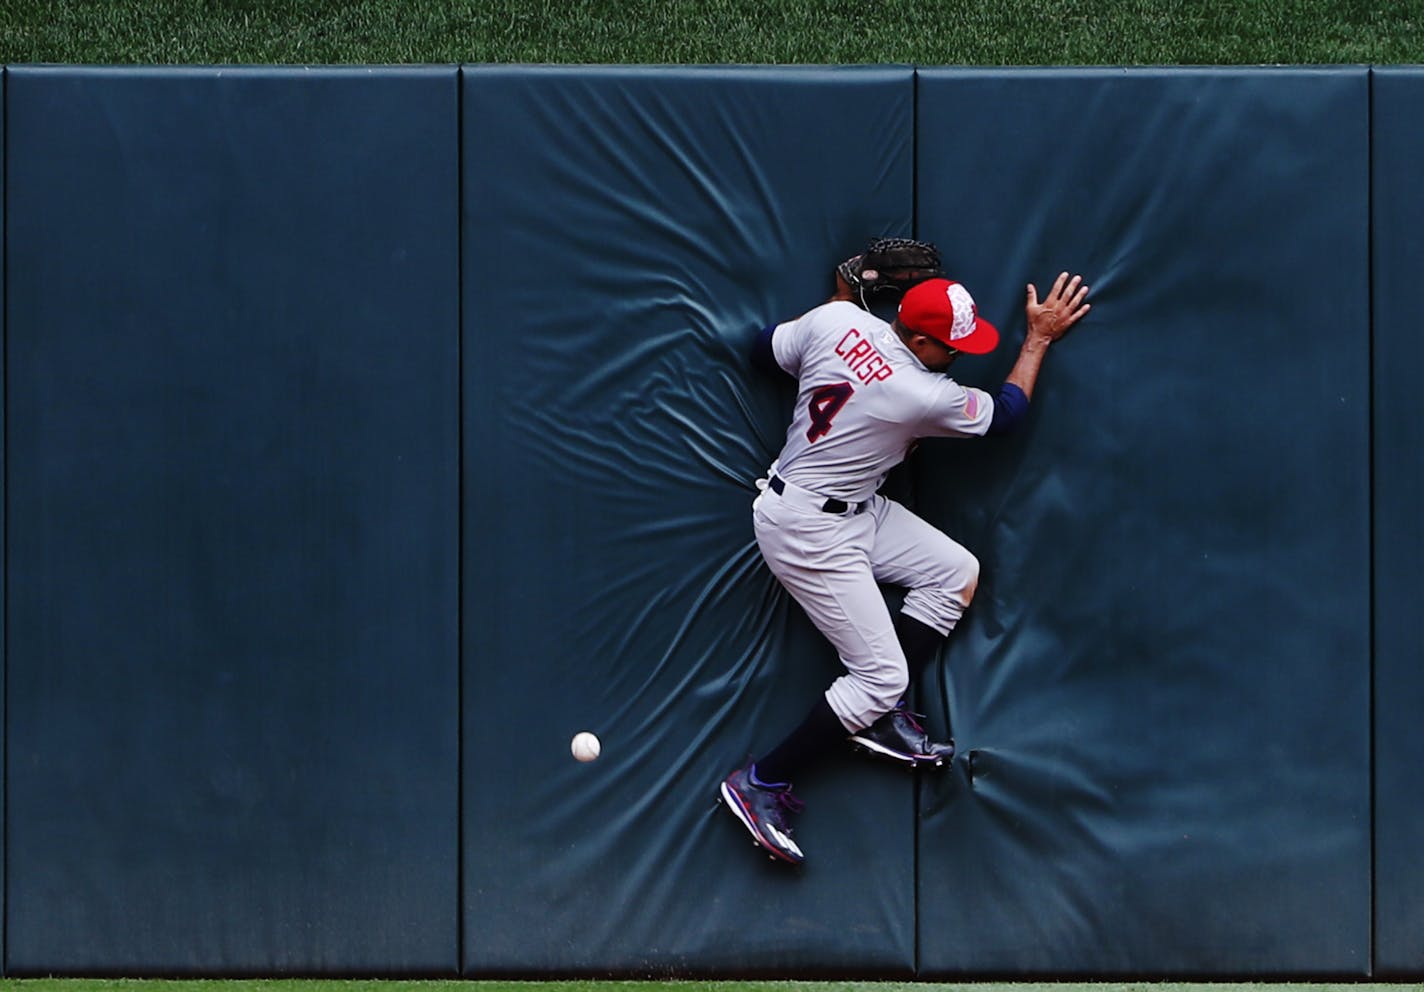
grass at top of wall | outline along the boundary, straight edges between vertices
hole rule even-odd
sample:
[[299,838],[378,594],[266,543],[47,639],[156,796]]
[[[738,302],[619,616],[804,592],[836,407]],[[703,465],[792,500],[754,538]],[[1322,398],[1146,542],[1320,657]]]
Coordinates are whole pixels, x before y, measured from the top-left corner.
[[1419,989],[1420,985],[1297,983],[1226,983],[1144,982],[1092,983],[1003,982],[987,983],[728,981],[551,981],[534,982],[453,980],[397,981],[308,979],[219,980],[53,979],[0,980],[0,988],[17,992],[1399,992],[1404,989]]
[[893,63],[927,65],[1424,63],[1424,5],[1414,0],[975,0],[881,0],[877,4],[842,0],[471,0],[0,0],[0,63],[164,64],[598,63]]

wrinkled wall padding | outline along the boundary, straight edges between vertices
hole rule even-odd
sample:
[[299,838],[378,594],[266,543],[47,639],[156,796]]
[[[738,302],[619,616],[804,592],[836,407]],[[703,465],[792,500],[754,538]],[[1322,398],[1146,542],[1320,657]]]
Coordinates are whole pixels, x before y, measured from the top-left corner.
[[1419,324],[1420,273],[1424,270],[1424,248],[1419,233],[1424,224],[1424,197],[1420,197],[1419,180],[1424,163],[1424,71],[1417,69],[1375,70],[1373,85],[1373,226],[1374,319],[1376,646],[1375,688],[1376,972],[1393,976],[1424,977],[1424,864],[1419,855],[1424,846],[1424,729],[1424,612],[1420,608],[1424,578],[1424,531],[1419,512],[1424,503],[1424,402],[1418,386],[1418,371],[1424,363]]
[[453,973],[457,967],[458,123],[457,70],[130,71],[18,68],[8,75],[8,310],[10,575],[9,603],[8,966],[11,973]]
[[916,477],[921,511],[980,555],[984,573],[977,600],[948,652],[947,679],[925,693],[935,720],[951,711],[961,747],[976,759],[924,785],[919,843],[919,974],[1366,975],[1370,966],[1368,70],[920,72],[918,110],[918,230],[948,246],[948,264],[1009,334],[1001,355],[956,367],[961,379],[993,385],[1006,373],[1023,335],[1024,285],[1069,269],[1089,275],[1095,306],[1084,327],[1050,354],[1025,434],[1006,440],[922,447]]
[[[1415,386],[1424,73],[1379,71],[1372,122],[1368,70],[961,70],[770,68],[99,69],[20,67],[4,77],[5,518],[4,949],[7,974],[768,975],[785,977],[1356,976],[1377,973],[1424,974],[1420,817],[1421,404]],[[1050,358],[1024,434],[1006,440],[923,444],[896,490],[983,560],[979,597],[919,696],[935,731],[952,719],[962,752],[953,769],[917,778],[844,754],[801,782],[803,869],[772,865],[713,801],[722,774],[783,736],[838,671],[832,652],[759,562],[749,522],[754,481],[781,444],[791,391],[748,367],[749,336],[825,297],[831,265],[870,234],[916,232],[935,241],[1009,339],[1001,354],[956,365],[961,380],[997,385],[1023,332],[1023,285],[1072,267],[1094,282],[1094,313]],[[567,743],[582,728],[603,736],[603,757],[577,765]],[[1375,724],[1371,720],[1371,496],[1374,501]],[[1372,248],[1375,392],[1370,390]]]
[[[911,975],[914,965],[914,796],[910,778],[845,757],[797,785],[809,805],[798,835],[813,858],[802,872],[771,863],[715,800],[719,778],[795,724],[837,671],[835,657],[760,563],[749,521],[754,482],[780,447],[791,397],[787,388],[752,371],[744,355],[756,328],[819,303],[829,293],[831,253],[853,251],[869,232],[909,233],[912,222],[912,70],[485,68],[465,71],[465,511],[464,658],[466,683],[479,689],[465,706],[465,967],[470,975],[561,972]],[[602,735],[603,757],[586,767],[570,760],[569,737],[585,728]]]

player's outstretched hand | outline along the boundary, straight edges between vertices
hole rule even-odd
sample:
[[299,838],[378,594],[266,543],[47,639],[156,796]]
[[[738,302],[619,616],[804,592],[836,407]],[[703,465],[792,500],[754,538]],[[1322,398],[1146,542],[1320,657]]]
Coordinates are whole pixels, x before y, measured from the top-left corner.
[[1082,276],[1063,272],[1056,279],[1051,290],[1040,303],[1036,287],[1032,284],[1028,284],[1026,310],[1029,336],[1052,342],[1060,340],[1092,307],[1085,301],[1090,287],[1082,284]]

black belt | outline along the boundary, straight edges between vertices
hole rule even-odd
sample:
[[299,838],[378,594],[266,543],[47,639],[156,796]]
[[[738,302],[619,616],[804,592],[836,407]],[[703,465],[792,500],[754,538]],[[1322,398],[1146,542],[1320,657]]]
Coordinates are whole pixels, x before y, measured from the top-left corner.
[[[856,514],[864,511],[869,505],[869,500],[855,504],[850,504],[839,499],[827,498],[821,506],[822,511],[835,514],[844,514],[848,511],[853,509]],[[773,474],[769,479],[769,487],[779,495],[784,493],[786,483],[779,477]]]

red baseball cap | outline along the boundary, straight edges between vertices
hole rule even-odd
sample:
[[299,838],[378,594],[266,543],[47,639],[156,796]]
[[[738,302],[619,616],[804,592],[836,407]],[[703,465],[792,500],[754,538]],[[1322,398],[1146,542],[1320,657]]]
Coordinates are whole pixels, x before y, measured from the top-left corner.
[[993,325],[979,317],[973,298],[961,284],[938,277],[919,283],[905,293],[899,308],[898,319],[909,330],[928,336],[955,350],[972,354],[988,354],[998,345],[999,333]]

